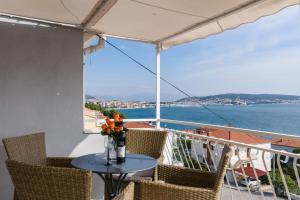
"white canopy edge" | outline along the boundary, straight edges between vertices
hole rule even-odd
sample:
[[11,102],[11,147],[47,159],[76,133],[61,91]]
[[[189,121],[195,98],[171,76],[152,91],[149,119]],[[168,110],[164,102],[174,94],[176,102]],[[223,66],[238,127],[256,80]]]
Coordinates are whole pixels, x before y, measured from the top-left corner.
[[[0,3],[0,16],[26,20],[54,25],[66,26],[81,29],[85,31],[85,41],[88,41],[95,34],[149,43],[159,45],[164,49],[177,45],[186,43],[220,33],[224,31],[236,28],[244,24],[254,22],[262,17],[274,14],[287,7],[299,4],[300,0],[204,0],[199,2],[199,0],[191,0],[183,3],[191,5],[182,6],[182,1],[171,0],[158,1],[156,0],[91,0],[87,3],[80,0],[61,0],[57,1],[45,0],[38,3],[34,0],[2,0]],[[137,3],[149,5],[151,6],[138,7]],[[144,20],[139,18],[145,12]],[[193,9],[193,5],[199,6]],[[178,9],[174,12],[173,8]],[[162,9],[161,5],[166,7]],[[141,10],[135,9],[140,7]],[[124,21],[128,23],[124,25]]]
[[243,24],[252,23],[258,20],[263,17],[269,16],[275,14],[288,7],[293,6],[300,4],[300,0],[256,0],[251,3],[243,5],[239,8],[233,9],[232,11],[228,12],[207,20],[194,25],[165,38],[160,41],[155,41],[158,43],[162,43],[162,46],[165,48],[193,41],[197,39],[203,39],[210,36],[223,32],[227,30],[231,30],[237,28]]

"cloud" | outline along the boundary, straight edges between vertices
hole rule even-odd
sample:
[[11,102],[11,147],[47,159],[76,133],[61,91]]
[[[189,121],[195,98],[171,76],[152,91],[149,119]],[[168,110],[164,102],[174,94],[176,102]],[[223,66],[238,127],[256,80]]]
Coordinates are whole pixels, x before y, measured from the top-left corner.
[[[299,82],[300,66],[300,61],[299,57],[300,47],[295,47],[293,48],[289,48],[266,52],[260,55],[250,55],[247,57],[243,57],[230,64],[226,63],[226,62],[216,67],[208,65],[206,70],[194,70],[194,73],[185,74],[180,81],[184,83],[193,83],[193,93],[196,95],[201,95],[223,93],[229,92],[258,93],[272,93],[295,94],[300,94]],[[188,87],[187,84],[181,87]]]

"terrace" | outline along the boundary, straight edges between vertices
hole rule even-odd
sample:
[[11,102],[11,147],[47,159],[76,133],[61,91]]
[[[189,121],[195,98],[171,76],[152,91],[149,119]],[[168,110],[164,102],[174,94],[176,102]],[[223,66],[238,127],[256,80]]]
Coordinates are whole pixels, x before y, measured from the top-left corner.
[[[235,152],[227,169],[221,199],[240,199],[246,196],[249,199],[275,199],[280,198],[299,199],[300,190],[299,165],[300,154],[274,149],[268,139],[282,139],[288,141],[300,141],[300,137],[288,134],[245,129],[235,127],[162,119],[160,115],[160,52],[174,46],[200,39],[255,21],[263,16],[270,15],[290,6],[299,4],[299,0],[258,0],[238,1],[234,0],[210,1],[191,1],[187,2],[175,1],[119,0],[101,1],[44,1],[38,2],[31,0],[22,1],[14,0],[0,1],[0,53],[1,57],[0,66],[0,137],[4,138],[42,131],[46,132],[47,151],[50,156],[64,156],[77,157],[88,153],[104,153],[104,138],[98,134],[84,131],[83,123],[84,85],[83,55],[103,49],[105,37],[115,37],[147,43],[156,47],[156,119],[126,119],[131,122],[153,122],[153,129],[164,129],[169,132],[164,152],[164,163],[207,171],[215,171],[218,166],[222,148],[227,143],[234,147]],[[4,162],[7,159],[4,148],[1,143],[0,154],[1,191],[0,199],[13,199],[13,186]],[[93,199],[103,199],[103,183],[96,175],[93,179]],[[162,128],[160,123],[167,123],[193,127],[195,131],[191,132]],[[250,144],[241,140],[230,138],[236,133],[241,133],[256,139],[260,137],[260,142]],[[228,138],[211,135],[216,129],[224,134],[228,134]],[[87,47],[89,41],[98,37],[97,45]],[[206,133],[196,131],[200,127],[208,129]],[[275,180],[275,173],[280,177]],[[95,122],[89,118],[91,125]]]

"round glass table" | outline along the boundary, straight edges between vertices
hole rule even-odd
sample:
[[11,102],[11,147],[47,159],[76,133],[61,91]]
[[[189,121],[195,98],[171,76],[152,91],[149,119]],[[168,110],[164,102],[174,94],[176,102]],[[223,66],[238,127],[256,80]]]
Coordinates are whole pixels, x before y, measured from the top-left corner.
[[[73,159],[71,163],[72,166],[79,169],[91,170],[92,172],[97,174],[101,177],[105,184],[105,187],[110,198],[111,199],[120,193],[121,186],[128,173],[133,173],[137,172],[144,171],[155,168],[157,164],[156,159],[145,155],[139,154],[131,154],[127,153],[126,156],[126,161],[121,164],[117,164],[115,160],[112,163],[112,165],[106,165],[107,162],[105,154],[92,154],[86,155]],[[113,178],[116,176],[117,174],[117,178]]]

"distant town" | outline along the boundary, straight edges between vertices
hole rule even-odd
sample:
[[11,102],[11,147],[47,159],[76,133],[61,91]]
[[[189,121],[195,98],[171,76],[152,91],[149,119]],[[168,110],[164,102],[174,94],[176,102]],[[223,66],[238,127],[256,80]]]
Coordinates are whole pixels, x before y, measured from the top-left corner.
[[[242,105],[242,106],[258,104],[300,104],[300,96],[292,95],[265,94],[219,94],[221,95],[216,95],[201,97],[189,97],[180,99],[176,101],[168,102],[161,102],[161,106],[186,106],[209,105]],[[110,100],[102,100],[86,94],[86,102],[97,104],[104,108],[119,108],[123,109],[144,108],[150,108],[155,107],[155,102],[139,101],[132,101]]]

